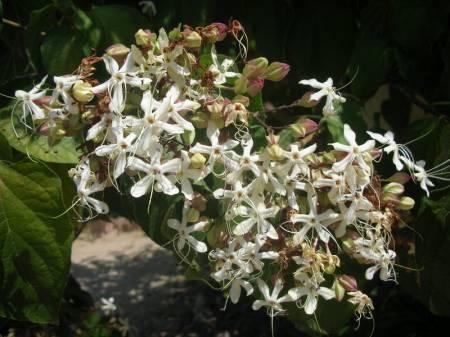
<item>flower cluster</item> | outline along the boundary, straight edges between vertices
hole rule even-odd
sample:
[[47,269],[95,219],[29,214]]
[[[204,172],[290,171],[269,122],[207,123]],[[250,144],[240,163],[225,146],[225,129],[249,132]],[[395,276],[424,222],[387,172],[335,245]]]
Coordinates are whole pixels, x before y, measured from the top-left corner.
[[[414,207],[414,200],[403,195],[406,173],[398,173],[386,182],[377,174],[374,165],[384,152],[392,157],[393,166],[400,171],[406,168],[412,178],[428,193],[432,178],[439,178],[448,162],[427,172],[421,162],[416,163],[407,147],[396,143],[391,131],[384,135],[368,132],[366,141],[359,143],[350,125],[343,125],[343,141],[319,147],[322,124],[303,117],[290,128],[298,139],[283,145],[278,134],[267,128],[265,139],[251,130],[264,129],[263,111],[254,111],[252,106],[267,81],[280,81],[289,72],[289,65],[259,57],[245,62],[245,33],[238,22],[234,21],[229,25],[214,23],[206,27],[175,29],[168,33],[163,28],[156,34],[147,30],[136,32],[136,44],[129,48],[122,45],[112,45],[103,57],[91,56],[85,59],[73,75],[54,77],[55,88],[44,89],[44,80],[28,92],[17,91],[16,96],[22,107],[19,118],[27,128],[36,127],[43,134],[57,138],[71,135],[78,130],[84,135],[86,155],[70,173],[77,187],[77,195],[73,208],[84,220],[109,212],[108,205],[95,195],[107,188],[115,188],[136,198],[148,198],[149,205],[162,194],[182,201],[178,212],[170,213],[165,224],[176,254],[187,263],[203,255],[212,277],[228,295],[233,303],[237,303],[244,289],[246,295],[257,294],[253,309],[266,308],[272,317],[285,311],[285,302],[293,302],[309,316],[315,312],[319,299],[352,302],[358,316],[369,317],[373,306],[371,299],[359,289],[355,277],[341,272],[342,256],[366,266],[365,279],[396,280],[392,232],[403,213]],[[322,83],[310,78],[299,83],[319,90],[308,95],[311,106],[324,99],[323,117],[338,114],[339,105],[346,101],[334,87],[331,78]],[[233,37],[241,49],[235,58],[217,53],[216,44],[229,36]],[[103,61],[109,78],[100,82],[95,76],[94,64]],[[118,182],[123,179],[131,182],[127,192]],[[218,206],[217,216],[211,217],[208,208]]]

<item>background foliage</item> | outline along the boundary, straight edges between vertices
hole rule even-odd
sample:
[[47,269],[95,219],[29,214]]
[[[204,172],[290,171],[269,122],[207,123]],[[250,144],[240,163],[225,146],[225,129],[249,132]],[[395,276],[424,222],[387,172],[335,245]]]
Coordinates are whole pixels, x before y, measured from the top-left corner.
[[[410,147],[417,159],[425,159],[431,166],[450,157],[450,127],[448,123],[450,104],[450,4],[447,0],[275,1],[154,0],[157,15],[149,16],[142,13],[137,1],[39,0],[3,1],[0,10],[3,20],[0,35],[0,93],[13,96],[15,89],[28,87],[41,79],[44,74],[59,75],[73,72],[83,57],[91,54],[95,48],[100,56],[106,47],[114,43],[132,44],[138,28],[148,28],[156,32],[161,26],[170,29],[180,24],[199,26],[217,21],[228,22],[230,18],[238,19],[245,26],[249,41],[249,57],[260,56],[289,63],[292,69],[286,81],[267,85],[264,101],[273,105],[288,104],[300,98],[306,89],[297,84],[299,79],[314,77],[324,81],[330,75],[347,98],[341,116],[362,134],[367,129],[393,129],[399,140],[406,142],[433,130]],[[70,138],[50,148],[45,139],[23,135],[17,140],[8,128],[9,110],[4,108],[0,113],[0,252],[2,260],[0,267],[0,316],[39,323],[58,322],[60,302],[68,277],[73,224],[67,215],[54,219],[70,202],[73,191],[70,182],[65,184],[67,168],[76,161],[78,140]],[[409,235],[397,238],[398,246],[414,240],[416,259],[401,258],[401,265],[421,269],[421,273],[400,269],[399,286],[379,285],[368,291],[377,295],[375,319],[377,324],[375,336],[427,336],[439,330],[450,313],[450,230],[449,221],[450,199],[446,190],[433,193],[430,199],[420,198],[421,194],[413,186],[408,193],[416,197],[415,217],[408,222],[412,228]],[[268,115],[272,124],[282,125],[293,121],[306,110],[289,108]],[[330,331],[339,335],[355,335],[351,325],[336,324]],[[148,224],[148,219],[135,219],[147,224],[144,230],[157,241],[164,241],[163,235]],[[129,211],[126,198],[114,198],[115,209]],[[154,222],[167,215],[160,206],[152,218]],[[362,326],[358,333],[366,336],[371,330],[371,323]],[[132,218],[141,212],[131,210],[127,215]],[[301,329],[314,333],[310,326],[302,325]],[[31,162],[27,157],[27,153],[39,161]],[[335,313],[323,313],[333,319]],[[329,122],[330,132],[336,127]],[[2,106],[10,102],[2,98]]]

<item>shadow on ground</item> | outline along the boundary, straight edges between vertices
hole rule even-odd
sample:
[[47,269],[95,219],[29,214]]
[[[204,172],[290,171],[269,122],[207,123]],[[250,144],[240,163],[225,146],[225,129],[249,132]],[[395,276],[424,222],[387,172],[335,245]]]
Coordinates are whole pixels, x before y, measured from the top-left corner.
[[[183,267],[178,266],[172,254],[153,243],[139,230],[134,228],[126,231],[119,230],[88,237],[81,237],[74,245],[72,272],[81,285],[92,294],[95,299],[114,297],[122,317],[126,318],[133,329],[133,337],[196,337],[211,336],[222,337],[229,336],[262,337],[271,336],[270,321],[263,310],[255,313],[251,308],[251,299],[246,299],[237,305],[229,304],[225,311],[220,309],[225,305],[225,299],[220,293],[197,281],[186,281],[183,275]],[[285,318],[275,318],[275,336],[299,336],[299,332]]]

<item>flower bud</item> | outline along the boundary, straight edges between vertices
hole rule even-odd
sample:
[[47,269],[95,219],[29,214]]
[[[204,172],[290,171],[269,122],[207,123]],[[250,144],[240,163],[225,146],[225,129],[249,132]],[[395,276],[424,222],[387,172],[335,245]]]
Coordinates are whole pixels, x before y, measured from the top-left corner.
[[181,135],[183,140],[185,144],[190,145],[194,142],[195,138],[195,129],[193,130],[184,130],[183,134]]
[[383,192],[392,194],[397,195],[399,195],[403,193],[404,191],[404,186],[400,184],[395,182],[392,182],[384,186],[383,187]]
[[410,210],[414,207],[415,203],[414,199],[413,199],[409,197],[405,196],[403,197],[402,197],[396,207],[397,209],[402,210]]
[[146,30],[140,29],[135,33],[135,36],[136,44],[141,47],[150,47],[152,43],[152,34],[150,30]]
[[255,96],[263,89],[264,85],[264,79],[261,77],[257,77],[257,78],[250,80],[249,81],[247,89],[247,93],[251,96]]
[[197,111],[190,120],[196,128],[206,128],[208,123],[209,117],[206,113],[201,111]]
[[215,43],[219,41],[222,41],[226,36],[228,29],[227,25],[226,25],[222,23],[214,23],[202,28],[198,28],[199,31],[202,37],[206,42],[211,43]]
[[275,135],[272,131],[271,133],[268,133],[270,134],[266,136],[266,139],[269,145],[271,145],[278,144],[279,140],[279,136]]
[[391,182],[395,182],[403,185],[407,183],[411,178],[411,177],[408,173],[402,172],[397,172],[387,179],[387,181]]
[[90,110],[86,110],[81,116],[81,120],[86,123],[87,122],[88,122],[94,118],[95,117],[95,113],[92,110],[88,109]]
[[340,283],[344,288],[346,290],[350,292],[357,291],[358,289],[357,282],[355,278],[351,276],[347,275],[344,274],[344,275],[339,276],[338,279]]
[[233,98],[232,102],[236,103],[240,103],[246,107],[248,107],[250,102],[249,98],[246,96],[240,95],[238,95]]
[[311,95],[314,93],[311,91],[309,91],[304,94],[303,95],[300,99],[295,102],[295,104],[301,107],[307,108],[311,108],[316,106],[319,102],[319,101],[311,99]]
[[201,46],[202,40],[200,34],[195,31],[190,31],[185,30],[183,33],[184,39],[184,46],[188,48],[198,48]]
[[234,83],[234,91],[238,94],[243,94],[247,92],[248,82],[249,82],[247,78],[244,76],[240,76]]
[[207,202],[206,198],[201,194],[196,192],[195,191],[193,199],[191,201],[191,207],[199,211],[199,212],[203,212],[206,210]]
[[117,61],[121,61],[125,59],[125,58],[128,54],[130,52],[130,48],[127,47],[122,44],[116,44],[112,45],[106,49],[106,54],[112,57]]
[[199,153],[196,153],[190,158],[191,160],[190,166],[195,169],[201,169],[204,165],[206,163],[206,159],[203,155]]
[[196,222],[198,221],[200,216],[200,212],[196,209],[194,208],[190,208],[187,213],[186,218],[187,216],[187,222],[192,222],[190,223]]
[[284,150],[277,144],[272,144],[274,145],[270,145],[266,150],[268,154],[270,159],[275,161],[279,161],[283,159],[284,157]]
[[173,41],[178,41],[183,38],[183,35],[179,28],[173,28],[168,34],[169,39]]
[[382,202],[386,204],[387,203],[393,203],[395,204],[399,202],[399,199],[397,195],[392,193],[383,192],[381,199]]
[[270,81],[280,81],[287,75],[290,70],[290,66],[288,64],[279,62],[272,62],[267,68],[264,72],[263,77],[264,75],[264,78]]
[[336,158],[333,153],[334,152],[327,152],[322,155],[322,159],[325,164],[332,164],[336,162]]
[[292,124],[290,127],[292,131],[294,131],[295,136],[298,138],[302,138],[318,129],[318,124],[314,121],[310,119],[300,119],[296,124]]
[[332,286],[332,289],[335,293],[335,297],[337,301],[341,301],[344,297],[346,292],[344,287],[343,286],[336,278]]
[[258,57],[260,58],[253,59],[247,62],[243,70],[243,75],[248,78],[251,78],[263,75],[263,74],[266,70],[268,66],[268,61],[267,59],[263,57]]
[[92,90],[92,86],[90,83],[86,82],[79,80],[81,81],[76,81],[72,88],[72,93],[75,99],[80,102],[82,103],[86,103],[92,100],[94,96],[94,94]]

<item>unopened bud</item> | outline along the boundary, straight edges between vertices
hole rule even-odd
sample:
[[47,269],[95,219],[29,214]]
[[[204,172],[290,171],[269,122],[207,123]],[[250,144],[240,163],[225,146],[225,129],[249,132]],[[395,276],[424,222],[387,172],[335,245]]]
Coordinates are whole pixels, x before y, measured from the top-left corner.
[[397,172],[387,179],[387,181],[391,182],[395,182],[403,185],[407,183],[411,178],[411,177],[408,173],[404,172]]
[[414,199],[413,199],[409,197],[405,196],[403,197],[402,197],[396,207],[397,209],[402,210],[410,210],[414,207],[415,203]]
[[318,129],[318,124],[314,121],[310,119],[302,119],[297,122],[297,123],[290,126],[291,130],[295,133],[296,137],[301,138],[302,138]]
[[353,292],[358,290],[358,287],[356,279],[354,277],[347,275],[342,275],[338,277],[338,279],[340,283],[344,288],[346,290],[350,292]]
[[112,57],[117,61],[121,61],[125,59],[125,58],[128,54],[130,52],[130,48],[127,47],[122,44],[116,44],[112,45],[106,49],[106,54]]
[[187,33],[186,30],[183,32],[184,38],[184,46],[188,48],[198,48],[200,47],[202,43],[202,39],[200,35],[200,34],[195,31],[187,31]]
[[195,169],[201,169],[204,165],[206,163],[206,159],[203,155],[199,153],[195,153],[190,159],[191,159],[191,162],[190,166]]
[[336,300],[339,301],[340,301],[344,298],[346,291],[346,290],[342,285],[336,278],[332,286],[332,290],[334,291]]
[[207,126],[209,117],[208,116],[205,112],[199,111],[197,111],[190,120],[196,128],[206,128]]
[[76,100],[82,103],[86,103],[92,100],[94,96],[94,94],[92,90],[92,86],[90,83],[82,81],[78,81],[73,85],[72,90],[73,95]]
[[290,71],[290,67],[288,64],[279,62],[272,62],[267,68],[264,72],[263,77],[264,75],[264,78],[270,81],[279,81],[283,79],[288,73]]
[[135,36],[136,44],[141,47],[147,47],[151,46],[152,40],[152,34],[150,30],[146,30],[140,29],[135,33]]
[[203,39],[209,43],[215,43],[219,41],[222,41],[226,36],[228,29],[227,25],[226,25],[222,23],[214,23],[202,28],[199,29],[201,35]]
[[194,208],[190,208],[187,213],[186,218],[187,218],[187,222],[192,222],[190,223],[196,222],[198,221],[200,216],[200,212],[196,209]]
[[196,192],[194,195],[193,199],[191,201],[191,207],[199,211],[199,212],[203,212],[206,210],[207,202],[206,198],[202,195],[201,194]]
[[284,157],[284,150],[277,144],[273,144],[273,145],[268,146],[266,150],[268,154],[270,159],[275,161],[279,161],[283,159]]
[[332,164],[336,162],[336,157],[335,157],[333,152],[327,152],[322,155],[322,159],[325,164]]
[[268,66],[268,61],[267,59],[263,57],[258,57],[260,58],[253,59],[247,62],[242,72],[244,76],[248,78],[252,78],[263,75],[263,74],[266,70]]
[[195,129],[193,130],[184,130],[183,134],[181,135],[183,140],[185,144],[190,145],[194,142],[196,134],[195,133]]
[[86,110],[81,116],[81,120],[84,122],[88,122],[94,118],[95,116],[94,112],[93,111],[89,109],[90,110]]
[[234,97],[232,101],[235,103],[240,103],[246,107],[248,107],[250,102],[249,98],[246,96],[240,95],[238,95]]
[[383,192],[390,193],[395,195],[399,195],[403,193],[404,191],[404,186],[401,184],[394,182],[392,182],[384,186],[383,187]]
[[397,195],[392,193],[383,192],[381,200],[384,203],[393,203],[395,204],[399,202],[399,199]]
[[234,83],[234,91],[238,94],[243,94],[247,92],[248,83],[249,83],[248,79],[244,76],[240,76]]
[[296,105],[307,108],[311,108],[316,106],[319,102],[319,101],[311,99],[311,95],[314,93],[312,91],[308,91],[298,100],[295,103]]
[[247,93],[251,96],[255,96],[263,89],[264,85],[264,78],[260,77],[257,77],[257,78],[249,80],[247,88]]

